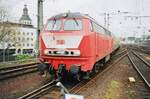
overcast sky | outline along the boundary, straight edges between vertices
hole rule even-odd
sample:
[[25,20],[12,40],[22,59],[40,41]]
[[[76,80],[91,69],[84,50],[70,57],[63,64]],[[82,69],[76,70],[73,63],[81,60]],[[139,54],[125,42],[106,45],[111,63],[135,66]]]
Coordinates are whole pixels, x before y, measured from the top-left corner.
[[[150,15],[150,8],[149,3],[150,5],[150,0],[44,0],[44,23],[46,22],[47,18],[49,18],[54,15],[59,13],[71,11],[72,12],[79,12],[83,13],[88,14],[92,17],[96,19],[100,24],[104,25],[104,17],[99,15],[102,13],[107,12],[116,12],[119,10],[122,12],[129,12],[133,13],[129,15],[140,15],[138,14],[145,15]],[[22,9],[26,3],[29,11],[29,14],[32,20],[34,25],[36,25],[36,23],[37,17],[36,19],[37,13],[37,0],[0,0],[1,1],[0,5],[7,7],[9,10],[9,11],[11,18],[10,20],[19,20],[22,14]],[[128,27],[126,27],[129,23],[130,25],[130,21],[127,23],[121,21],[125,18],[122,17],[125,15],[114,15],[116,16],[111,16],[110,21],[110,26],[111,24],[110,30],[111,30],[117,34],[115,35],[117,35],[121,36],[126,29],[128,33],[126,34],[130,35],[137,30],[135,29],[134,28],[132,31],[132,26],[130,27],[131,29],[127,29]],[[150,20],[149,20],[144,23],[145,27],[149,27]],[[121,32],[123,33],[118,33]]]

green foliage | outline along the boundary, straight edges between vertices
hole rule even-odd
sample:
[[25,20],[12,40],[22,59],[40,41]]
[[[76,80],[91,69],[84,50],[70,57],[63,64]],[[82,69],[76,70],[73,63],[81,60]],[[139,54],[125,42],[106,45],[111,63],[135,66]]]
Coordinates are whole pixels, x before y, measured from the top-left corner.
[[106,91],[106,95],[105,93],[104,99],[116,99],[117,95],[119,95],[119,93],[120,89],[119,91],[120,83],[114,80],[112,80],[109,85],[107,90]]
[[16,58],[18,60],[23,60],[32,58],[32,56],[28,54],[24,54],[20,55],[17,55]]

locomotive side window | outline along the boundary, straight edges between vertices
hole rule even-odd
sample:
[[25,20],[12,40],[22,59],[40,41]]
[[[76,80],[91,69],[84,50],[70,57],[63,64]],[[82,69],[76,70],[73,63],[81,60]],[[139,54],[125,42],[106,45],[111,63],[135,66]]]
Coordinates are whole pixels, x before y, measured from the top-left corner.
[[61,28],[61,20],[50,20],[50,22],[49,20],[45,29],[46,30],[51,31],[60,30]]
[[64,23],[64,30],[81,30],[82,28],[82,21],[80,20],[72,19],[68,19],[70,20],[66,20]]
[[100,26],[93,22],[92,21],[93,31],[94,31],[98,33],[105,34],[105,30]]
[[107,35],[111,36],[111,32],[105,29],[105,31],[106,35]]
[[142,43],[142,45],[149,46],[150,42],[150,40],[144,40]]
[[93,31],[93,26],[91,21],[90,20],[89,27],[90,27],[89,30],[92,31]]
[[115,36],[112,32],[111,35],[114,39],[115,37]]

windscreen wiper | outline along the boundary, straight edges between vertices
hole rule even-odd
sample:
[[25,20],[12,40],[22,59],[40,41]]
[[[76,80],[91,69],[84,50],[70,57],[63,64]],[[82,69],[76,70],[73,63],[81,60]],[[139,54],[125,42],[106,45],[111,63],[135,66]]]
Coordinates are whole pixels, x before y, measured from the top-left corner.
[[68,16],[68,13],[66,13],[64,17],[65,18],[69,17]]
[[76,19],[74,17],[73,19],[78,27],[78,25],[79,25]]
[[56,23],[56,19],[54,18],[53,22],[54,20],[54,22],[52,26],[52,31]]

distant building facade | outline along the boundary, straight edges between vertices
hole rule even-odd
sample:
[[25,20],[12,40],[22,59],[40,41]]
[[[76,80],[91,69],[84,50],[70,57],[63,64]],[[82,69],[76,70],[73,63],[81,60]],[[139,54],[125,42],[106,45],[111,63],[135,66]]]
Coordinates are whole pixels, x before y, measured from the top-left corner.
[[[8,37],[13,39],[13,40],[9,42],[1,42],[0,47],[0,49],[4,49],[3,48],[7,49],[10,44],[9,50],[10,49],[11,49],[15,50],[15,54],[28,54],[33,53],[36,47],[35,48],[36,44],[36,28],[32,25],[32,21],[28,14],[28,10],[26,4],[23,9],[23,13],[18,23],[6,22],[0,23],[0,27],[3,27],[1,26],[5,25],[5,27],[10,27],[13,29],[9,31],[11,35],[12,34],[14,35],[12,36]],[[5,43],[7,44],[4,44]]]

